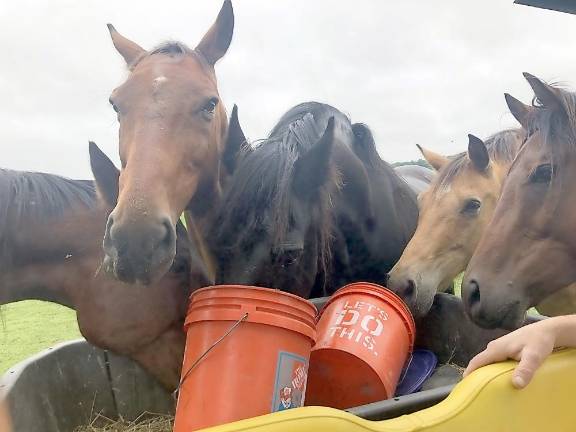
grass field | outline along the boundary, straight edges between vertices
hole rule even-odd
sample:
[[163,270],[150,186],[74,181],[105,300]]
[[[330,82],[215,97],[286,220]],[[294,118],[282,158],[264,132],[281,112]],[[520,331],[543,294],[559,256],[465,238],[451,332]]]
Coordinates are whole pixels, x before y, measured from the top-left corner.
[[46,302],[29,300],[5,305],[0,308],[0,374],[4,373],[11,366],[37,352],[61,342],[81,337],[76,320],[76,315],[74,311],[62,306]]

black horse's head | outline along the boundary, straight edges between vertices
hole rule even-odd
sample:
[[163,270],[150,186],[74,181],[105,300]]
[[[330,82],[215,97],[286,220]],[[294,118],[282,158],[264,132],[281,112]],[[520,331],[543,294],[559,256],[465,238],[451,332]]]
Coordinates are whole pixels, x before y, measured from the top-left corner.
[[285,114],[266,139],[245,154],[236,168],[209,236],[213,253],[218,263],[216,283],[234,283],[270,287],[308,297],[319,275],[325,273],[330,263],[330,244],[332,232],[332,200],[339,187],[339,176],[332,157],[335,148],[341,141],[353,139],[351,124],[343,114],[331,107],[317,103],[307,103],[296,106]]

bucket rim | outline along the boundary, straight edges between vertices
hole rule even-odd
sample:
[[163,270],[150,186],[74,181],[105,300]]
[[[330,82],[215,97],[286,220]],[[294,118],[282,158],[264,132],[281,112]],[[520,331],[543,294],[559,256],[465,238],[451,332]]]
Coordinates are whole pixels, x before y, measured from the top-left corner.
[[[239,312],[250,311],[250,316],[244,321],[247,323],[262,324],[281,328],[298,333],[310,339],[313,346],[316,341],[316,318],[318,311],[315,305],[309,301],[293,294],[274,289],[234,284],[235,285],[218,285],[202,288],[196,291],[190,296],[184,324],[184,330],[194,323],[210,321],[237,321]],[[220,308],[214,309],[223,299],[228,300],[233,299],[238,308],[226,310]],[[229,290],[239,290],[245,295],[235,294]],[[210,317],[217,309],[218,319]],[[219,291],[222,295],[209,295]],[[280,316],[283,323],[277,322]],[[258,307],[254,302],[261,303]],[[267,294],[260,296],[256,293]]]
[[318,319],[330,304],[331,304],[337,299],[347,294],[354,293],[371,295],[382,300],[394,300],[388,303],[399,312],[407,328],[410,340],[410,352],[413,352],[416,335],[416,326],[414,318],[408,307],[399,296],[389,289],[376,283],[359,281],[348,284],[338,289],[324,305],[318,314]]
[[221,284],[219,285],[213,285],[201,288],[196,290],[190,294],[189,300],[192,301],[193,297],[204,292],[214,290],[226,288],[231,289],[236,289],[249,290],[253,292],[257,292],[276,293],[306,305],[313,309],[314,311],[318,311],[315,305],[310,301],[294,294],[277,289],[249,285],[233,284]]

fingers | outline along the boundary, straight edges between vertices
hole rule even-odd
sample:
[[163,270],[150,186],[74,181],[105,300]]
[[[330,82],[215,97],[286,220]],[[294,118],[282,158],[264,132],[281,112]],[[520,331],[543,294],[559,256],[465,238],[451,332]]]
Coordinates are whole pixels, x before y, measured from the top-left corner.
[[493,363],[505,360],[508,358],[508,353],[499,346],[493,343],[490,343],[485,350],[480,353],[473,358],[469,363],[463,375],[465,377],[475,370],[483,366]]
[[463,375],[464,377],[468,376],[471,372],[483,366],[508,359],[512,357],[519,358],[519,363],[513,372],[512,381],[513,386],[519,389],[526,387],[532,379],[536,371],[542,364],[546,356],[535,350],[525,347],[518,357],[517,355],[512,356],[501,346],[494,344],[489,344],[487,349],[475,356],[470,362]]
[[536,352],[530,350],[524,349],[521,355],[520,361],[517,367],[515,368],[512,379],[512,383],[516,388],[521,389],[527,386],[532,379],[536,371],[541,365],[545,357]]

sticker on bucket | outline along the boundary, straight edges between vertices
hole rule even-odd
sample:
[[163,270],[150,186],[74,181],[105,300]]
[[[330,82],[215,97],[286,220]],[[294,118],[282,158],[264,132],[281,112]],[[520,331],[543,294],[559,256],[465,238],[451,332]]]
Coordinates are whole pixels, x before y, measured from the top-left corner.
[[308,361],[304,358],[295,354],[281,351],[279,352],[276,370],[276,376],[274,388],[274,394],[271,412],[281,411],[292,408],[301,407],[304,405],[308,366]]
[[346,301],[342,309],[336,314],[334,323],[330,328],[330,337],[334,337],[345,338],[360,344],[374,355],[378,357],[378,352],[376,346],[376,339],[382,334],[384,327],[384,323],[389,318],[387,312],[377,306],[367,302],[359,301],[351,303]]

